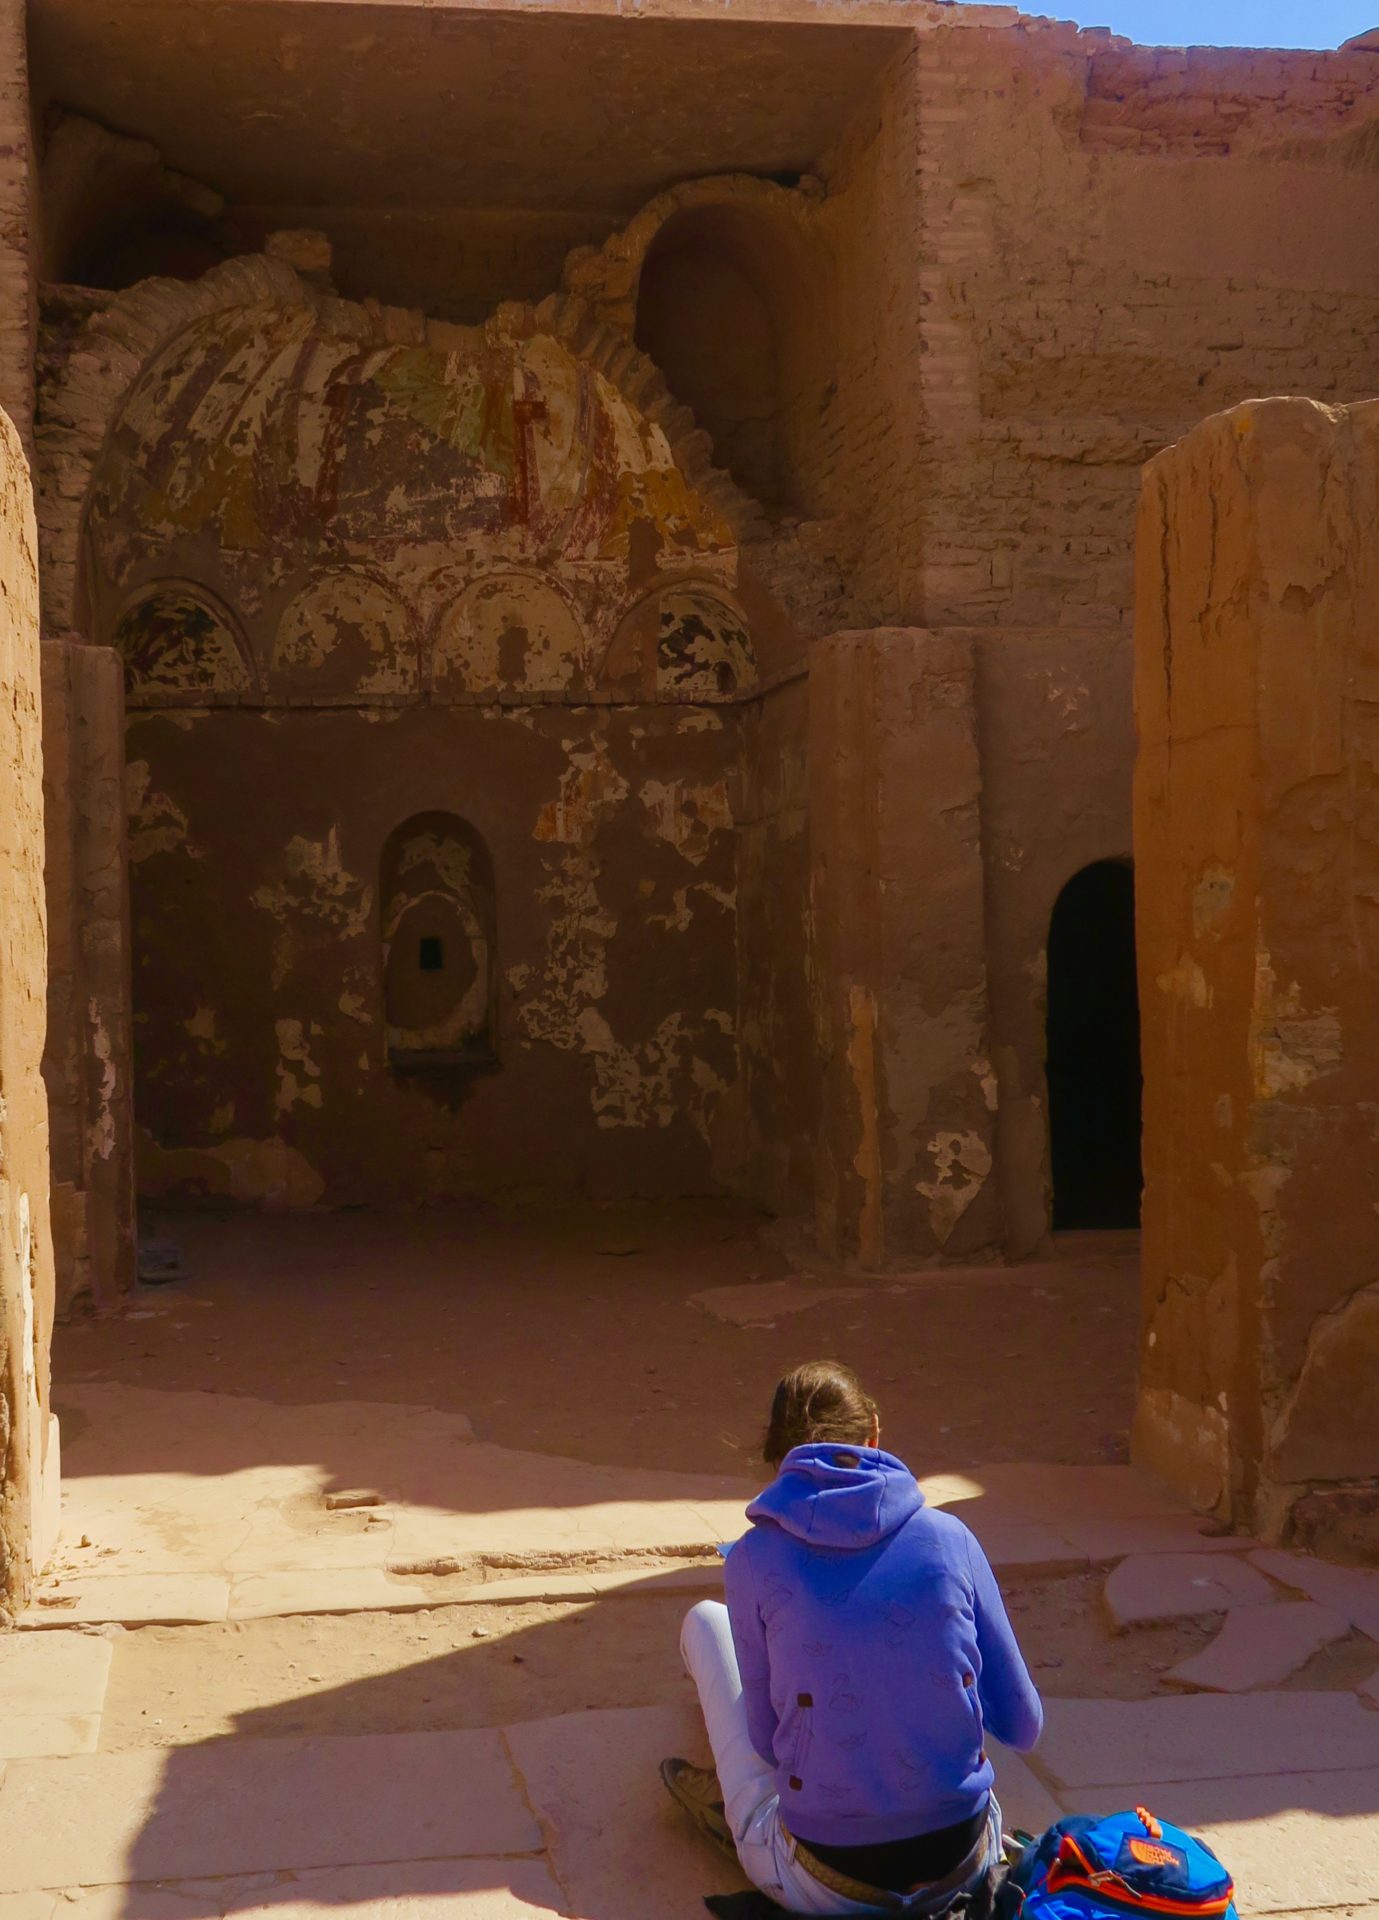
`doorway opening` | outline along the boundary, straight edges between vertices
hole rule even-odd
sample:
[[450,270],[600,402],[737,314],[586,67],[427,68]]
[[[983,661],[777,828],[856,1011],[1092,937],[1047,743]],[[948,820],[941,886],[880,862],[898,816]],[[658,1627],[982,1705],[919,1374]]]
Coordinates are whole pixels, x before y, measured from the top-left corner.
[[1138,1227],[1141,1195],[1141,1077],[1135,945],[1133,868],[1128,860],[1104,860],[1084,868],[1065,885],[1054,906],[1049,929],[1046,1045],[1054,1230]]

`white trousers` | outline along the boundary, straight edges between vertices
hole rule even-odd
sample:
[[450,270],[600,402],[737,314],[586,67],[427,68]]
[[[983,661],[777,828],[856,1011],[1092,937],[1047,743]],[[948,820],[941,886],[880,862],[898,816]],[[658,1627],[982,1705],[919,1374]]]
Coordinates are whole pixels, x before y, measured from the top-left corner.
[[[754,1749],[749,1733],[740,1676],[726,1605],[704,1600],[689,1612],[682,1628],[681,1651],[687,1669],[696,1686],[725,1803],[725,1813],[744,1872],[757,1887],[790,1912],[819,1915],[858,1915],[902,1912],[918,1916],[931,1911],[933,1902],[926,1889],[898,1898],[895,1905],[874,1906],[849,1900],[820,1883],[796,1860],[796,1842],[783,1829],[772,1769]],[[975,1886],[1001,1853],[1001,1815],[993,1795],[988,1858],[969,1884]],[[965,1888],[947,1893],[940,1903],[944,1908]]]

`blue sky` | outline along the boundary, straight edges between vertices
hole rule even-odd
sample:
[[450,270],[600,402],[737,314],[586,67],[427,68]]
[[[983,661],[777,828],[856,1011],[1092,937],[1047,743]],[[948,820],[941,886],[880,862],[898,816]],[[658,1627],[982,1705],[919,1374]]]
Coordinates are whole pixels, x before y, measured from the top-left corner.
[[1379,26],[1379,0],[1257,0],[1113,0],[1019,0],[1026,11],[1071,19],[1083,26],[1104,26],[1145,44],[1183,45],[1187,44],[1333,48],[1348,38]]

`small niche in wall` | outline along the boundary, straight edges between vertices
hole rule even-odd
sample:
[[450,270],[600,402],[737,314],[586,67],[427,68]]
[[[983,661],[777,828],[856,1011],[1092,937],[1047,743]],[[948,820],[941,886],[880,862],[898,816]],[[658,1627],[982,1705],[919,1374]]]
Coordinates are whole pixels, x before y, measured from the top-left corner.
[[400,1073],[487,1071],[496,1066],[496,900],[491,854],[477,830],[457,816],[439,812],[416,815],[395,830],[384,848],[381,873],[382,924],[386,1046],[389,1066]]

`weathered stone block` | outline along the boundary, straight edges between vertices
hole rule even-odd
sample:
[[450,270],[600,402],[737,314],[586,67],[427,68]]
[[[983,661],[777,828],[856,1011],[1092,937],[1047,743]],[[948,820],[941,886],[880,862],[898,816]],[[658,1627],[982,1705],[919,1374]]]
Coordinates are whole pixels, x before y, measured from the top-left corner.
[[22,1601],[31,1579],[35,1535],[44,1532],[45,1478],[57,1465],[48,1459],[48,1360],[53,1314],[53,1283],[50,1233],[47,1105],[40,1069],[45,1019],[46,934],[43,889],[43,843],[36,534],[27,466],[15,430],[0,412],[0,1601]]
[[[1148,467],[1139,524],[1136,665],[1140,748],[1135,797],[1145,1098],[1145,1316],[1136,1451],[1201,1503],[1279,1539],[1318,1489],[1346,1492],[1348,1523],[1379,1506],[1379,1285],[1374,1281],[1374,1161],[1379,1119],[1379,636],[1371,612],[1379,594],[1379,403],[1332,410],[1302,399],[1250,402],[1204,423]],[[1329,1505],[1311,1502],[1310,1538],[1323,1531]]]
[[836,635],[810,652],[809,726],[812,901],[825,1091],[816,1160],[816,1211],[821,1242],[833,1252],[874,1268],[889,1255],[955,1254],[990,1245],[998,1235],[987,1036],[979,802],[981,780],[975,726],[972,648],[969,638],[901,629]]

